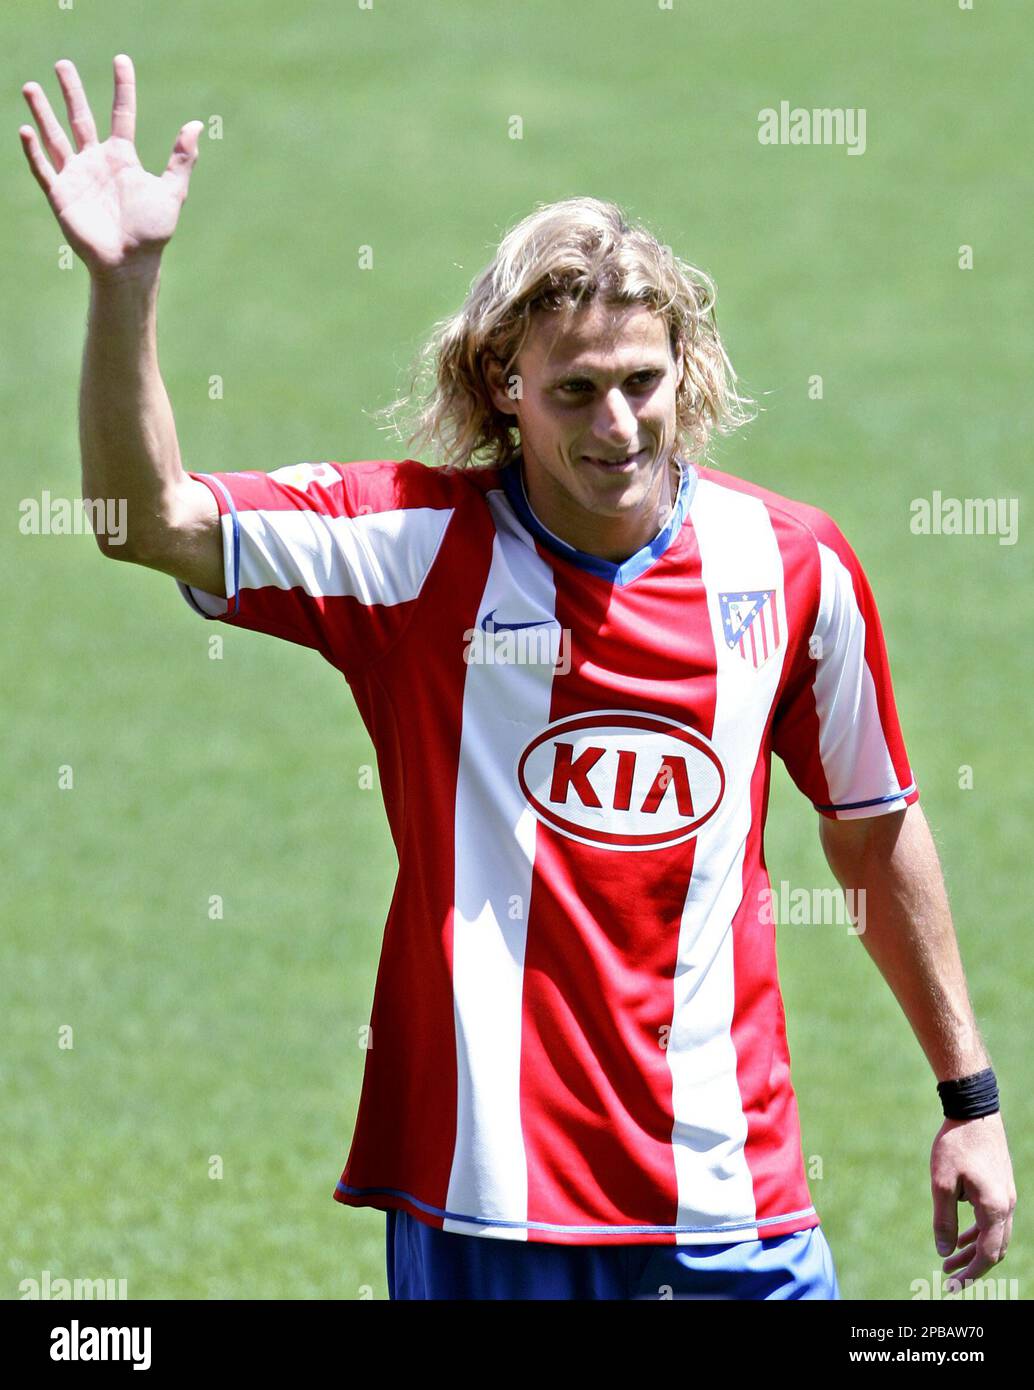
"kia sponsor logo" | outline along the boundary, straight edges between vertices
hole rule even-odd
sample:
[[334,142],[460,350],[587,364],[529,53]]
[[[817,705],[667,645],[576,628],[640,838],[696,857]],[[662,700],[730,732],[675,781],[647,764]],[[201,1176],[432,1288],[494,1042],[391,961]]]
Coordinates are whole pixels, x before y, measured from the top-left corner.
[[530,807],[544,824],[567,837],[594,846],[616,850],[643,850],[667,847],[691,839],[716,812],[724,794],[726,779],[720,757],[707,739],[696,730],[661,716],[624,710],[596,710],[557,720],[537,735],[521,752],[516,770],[519,786]]

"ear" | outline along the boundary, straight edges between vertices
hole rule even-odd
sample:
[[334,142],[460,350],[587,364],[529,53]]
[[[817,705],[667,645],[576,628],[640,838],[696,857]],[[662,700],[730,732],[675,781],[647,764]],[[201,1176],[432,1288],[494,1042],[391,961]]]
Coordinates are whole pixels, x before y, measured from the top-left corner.
[[[503,375],[503,363],[495,354],[486,350],[483,357],[482,364],[486,386],[493,404],[498,411],[505,415],[517,415],[516,403],[507,390],[508,384]],[[509,375],[513,375],[513,369]]]

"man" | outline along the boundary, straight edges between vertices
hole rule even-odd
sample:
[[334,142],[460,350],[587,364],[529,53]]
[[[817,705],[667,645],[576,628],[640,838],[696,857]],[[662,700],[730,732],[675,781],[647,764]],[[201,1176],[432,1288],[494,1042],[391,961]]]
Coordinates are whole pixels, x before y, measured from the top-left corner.
[[[184,126],[162,178],[147,176],[135,156],[133,65],[117,56],[111,138],[101,144],[73,64],[57,64],[77,147],[74,151],[36,84],[24,88],[52,164],[27,125],[20,133],[32,169],[93,280],[82,393],[83,494],[128,499],[129,542],[102,551],[171,574],[198,613],[315,648],[347,678],[375,747],[400,872],[385,932],[357,1129],[336,1199],[386,1210],[389,1292],[399,1298],[838,1298],[837,1276],[806,1185],[778,980],[762,840],[773,750],[820,814],[821,843],[841,884],[865,896],[865,944],[899,1000],[936,1074],[946,1117],[931,1152],[935,1236],[948,1272],[970,1281],[1004,1257],[1016,1199],[994,1078],[971,1011],[941,877],[901,735],[877,610],[856,554],[826,514],[702,465],[707,438],[748,418],[715,324],[712,285],[609,204],[578,198],[540,209],[511,230],[463,306],[431,341],[434,383],[416,434],[439,445],[449,467],[379,461],[202,475],[184,473],[154,345],[158,271],[197,157],[198,121]],[[973,1203],[976,1223],[958,1235],[957,1201]]]

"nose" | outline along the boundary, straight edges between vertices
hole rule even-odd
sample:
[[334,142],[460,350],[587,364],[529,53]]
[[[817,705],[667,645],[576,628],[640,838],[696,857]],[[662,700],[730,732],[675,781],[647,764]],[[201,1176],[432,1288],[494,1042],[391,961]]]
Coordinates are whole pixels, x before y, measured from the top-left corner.
[[594,432],[611,447],[617,446],[626,447],[632,443],[635,437],[637,428],[637,419],[624,394],[617,386],[603,396],[598,414],[594,422]]

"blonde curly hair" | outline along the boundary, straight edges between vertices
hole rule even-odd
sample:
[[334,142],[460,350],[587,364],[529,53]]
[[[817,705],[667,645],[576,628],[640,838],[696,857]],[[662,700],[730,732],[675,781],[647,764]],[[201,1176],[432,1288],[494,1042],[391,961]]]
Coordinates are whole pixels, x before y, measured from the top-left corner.
[[534,312],[574,309],[598,297],[611,304],[643,304],[666,317],[673,359],[684,352],[685,370],[676,394],[676,434],[685,458],[700,461],[713,432],[727,433],[755,418],[756,402],[736,390],[737,380],[716,326],[714,282],[703,272],[679,259],[645,227],[631,222],[616,204],[589,197],[577,197],[539,206],[505,235],[491,263],[477,276],[460,311],[438,323],[417,357],[410,391],[379,412],[400,435],[410,427],[406,447],[428,445],[447,467],[502,467],[521,450],[515,418],[501,413],[492,402],[483,371],[486,354],[499,358],[507,375],[525,342]]

